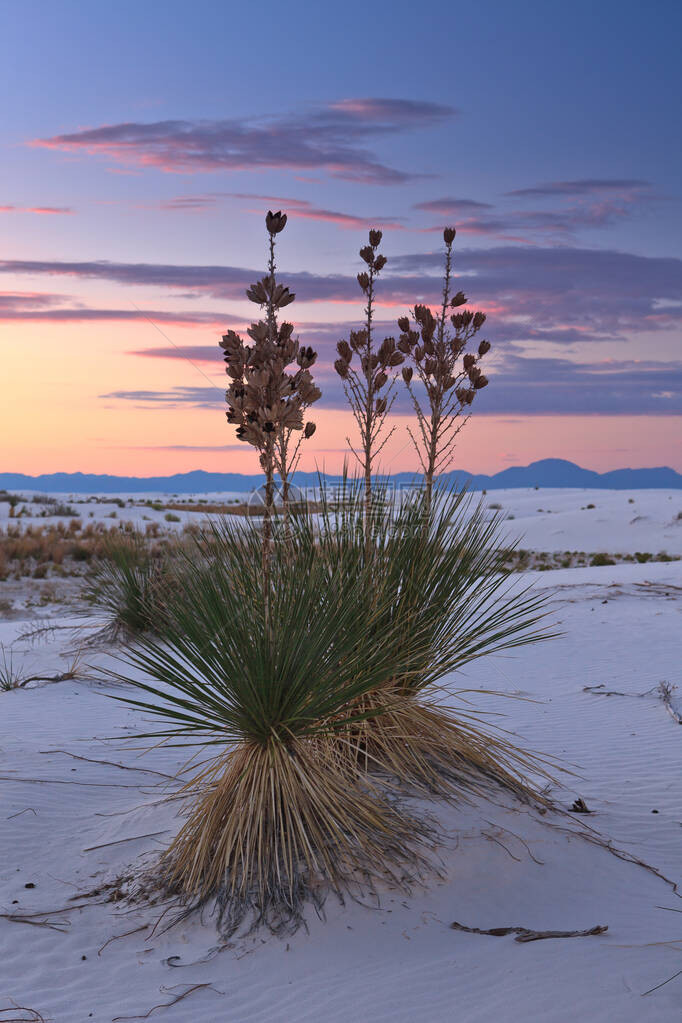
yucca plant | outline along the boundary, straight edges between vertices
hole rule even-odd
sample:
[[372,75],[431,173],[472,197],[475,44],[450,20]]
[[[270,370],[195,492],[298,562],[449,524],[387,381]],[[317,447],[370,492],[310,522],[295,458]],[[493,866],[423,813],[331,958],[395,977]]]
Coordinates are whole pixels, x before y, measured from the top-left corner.
[[139,534],[120,533],[107,536],[103,548],[84,593],[84,599],[89,608],[95,605],[104,621],[104,632],[112,639],[121,634],[134,637],[147,631],[157,631],[163,624],[163,604],[168,568],[168,558],[157,549],[153,549]]
[[[315,544],[330,573],[341,572],[349,579],[366,576],[372,583],[362,596],[365,613],[372,618],[376,632],[365,636],[370,648],[388,634],[394,636],[410,672],[394,674],[385,690],[371,690],[360,698],[361,710],[370,711],[376,703],[385,708],[381,716],[362,716],[344,742],[362,769],[378,769],[420,789],[460,798],[498,783],[525,799],[542,799],[537,782],[549,778],[544,758],[517,747],[504,732],[485,723],[485,716],[472,709],[466,690],[457,685],[457,672],[477,658],[549,638],[544,598],[510,577],[505,565],[513,548],[503,535],[500,521],[464,491],[438,492],[431,498],[422,490],[404,494],[401,499],[375,490],[368,528],[363,494],[358,486],[347,481],[335,505],[322,501],[321,525],[310,519],[296,532],[296,543]],[[369,542],[371,562],[365,561]]]
[[209,748],[208,758],[185,790],[191,801],[189,817],[162,859],[156,877],[189,908],[216,900],[222,931],[230,934],[249,913],[275,931],[298,925],[306,898],[319,903],[327,891],[354,892],[379,880],[403,887],[426,868],[427,825],[363,775],[347,752],[347,736],[360,720],[383,712],[379,701],[364,709],[361,699],[371,692],[387,691],[391,678],[411,676],[411,660],[426,636],[414,629],[414,650],[406,649],[381,598],[367,611],[367,573],[351,576],[341,566],[334,571],[306,539],[305,532],[273,532],[269,593],[264,593],[261,566],[261,537],[249,520],[239,527],[227,521],[215,527],[207,543],[198,537],[196,552],[180,557],[181,570],[166,600],[167,627],[160,638],[145,633],[126,657],[136,674],[117,674],[146,695],[142,699],[124,698],[162,722],[142,737]]

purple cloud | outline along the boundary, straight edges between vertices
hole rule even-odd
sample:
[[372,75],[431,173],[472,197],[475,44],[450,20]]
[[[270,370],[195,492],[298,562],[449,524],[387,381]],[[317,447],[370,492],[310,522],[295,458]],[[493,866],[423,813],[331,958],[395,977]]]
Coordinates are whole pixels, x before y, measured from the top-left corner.
[[[682,361],[665,362],[627,360],[587,363],[558,358],[523,356],[507,350],[498,354],[488,373],[491,385],[477,398],[476,415],[682,415]],[[132,402],[141,407],[167,406],[218,409],[225,403],[221,387],[179,386],[168,390],[118,390],[99,397]],[[345,409],[347,405],[338,379],[332,372],[316,372],[316,378],[323,391],[320,408]],[[397,413],[410,414],[411,406],[406,391],[401,388],[395,409]]]
[[652,189],[652,183],[641,179],[611,179],[588,178],[569,181],[548,182],[525,188],[513,190],[503,194],[507,196],[529,198],[557,197],[578,198],[606,195],[629,196],[646,192]]
[[[490,335],[512,340],[534,339],[566,344],[579,340],[606,339],[676,326],[682,317],[682,260],[672,257],[650,257],[621,252],[570,247],[500,246],[488,249],[459,249],[455,254],[456,284],[467,292],[473,305],[489,312]],[[122,285],[165,287],[174,293],[223,300],[243,300],[246,287],[260,275],[257,270],[235,267],[98,262],[71,262],[0,260],[0,273],[110,280]],[[440,290],[441,251],[392,256],[377,291],[379,302],[403,309],[417,302],[437,303]],[[329,302],[351,303],[360,308],[363,300],[353,275],[322,275],[306,272],[286,273],[286,280],[300,303]],[[148,311],[145,315],[169,322],[209,323],[243,321],[243,316],[213,313],[173,313]],[[78,318],[78,311],[63,310],[63,318]],[[79,318],[97,317],[97,312],[84,310]],[[139,313],[123,310],[120,316],[139,317]],[[15,318],[29,318],[19,312]]]
[[71,152],[83,152],[103,155],[119,163],[154,167],[171,172],[284,169],[299,171],[324,170],[333,176],[367,184],[401,184],[416,176],[382,164],[367,145],[378,137],[441,123],[455,115],[455,109],[441,104],[416,100],[367,98],[343,100],[313,109],[306,113],[261,118],[208,121],[169,120],[152,123],[131,122],[109,125],[32,141],[33,146]]
[[444,198],[429,200],[414,204],[413,209],[448,217],[458,217],[471,215],[480,211],[493,208],[492,204],[473,200],[460,198],[444,197]]

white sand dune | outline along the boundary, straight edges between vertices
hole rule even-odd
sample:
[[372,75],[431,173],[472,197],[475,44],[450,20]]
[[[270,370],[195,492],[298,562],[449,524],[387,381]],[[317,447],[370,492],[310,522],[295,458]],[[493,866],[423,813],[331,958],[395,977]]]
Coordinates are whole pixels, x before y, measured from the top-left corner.
[[[327,903],[325,921],[309,913],[309,928],[284,941],[259,933],[222,950],[211,919],[193,919],[162,933],[149,933],[160,911],[112,904],[90,905],[62,915],[71,898],[151,856],[178,826],[177,803],[161,804],[165,780],[153,771],[173,775],[183,761],[182,751],[160,748],[142,756],[125,738],[140,727],[139,713],[107,698],[118,691],[98,680],[98,668],[112,663],[107,654],[90,652],[93,678],[0,693],[0,913],[43,911],[59,931],[0,919],[0,1010],[14,1003],[33,1008],[55,1023],[107,1023],[118,1018],[136,1018],[194,988],[173,1007],[155,1010],[149,1018],[195,1023],[265,1023],[269,1021],[415,1021],[473,1023],[480,1021],[675,1023],[682,1017],[682,975],[647,996],[645,992],[682,970],[682,900],[665,880],[577,834],[591,829],[682,886],[682,733],[655,690],[662,681],[681,688],[682,562],[549,571],[535,574],[536,585],[551,590],[562,636],[551,642],[475,663],[458,679],[463,689],[492,688],[524,699],[468,696],[529,745],[558,757],[574,771],[553,794],[565,809],[580,795],[594,812],[591,816],[540,814],[507,798],[470,807],[437,809],[449,837],[441,850],[445,878],[408,897],[385,891],[377,905]],[[682,495],[663,492],[505,491],[485,496],[516,517],[508,525],[526,533],[525,546],[541,550],[682,551],[682,526],[675,521]],[[29,671],[53,674],[63,670],[72,636],[62,629],[31,642],[15,640],[27,622],[0,622],[0,640]],[[508,925],[564,930],[609,925],[605,935],[523,943],[450,929],[453,921],[483,929]],[[133,771],[77,759],[67,754],[128,765]],[[607,696],[589,686],[624,694]]]

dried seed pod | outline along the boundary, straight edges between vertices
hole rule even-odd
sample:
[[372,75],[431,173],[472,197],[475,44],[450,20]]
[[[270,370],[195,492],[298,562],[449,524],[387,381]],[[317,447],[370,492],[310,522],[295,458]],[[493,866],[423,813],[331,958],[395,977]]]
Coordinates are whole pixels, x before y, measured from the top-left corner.
[[402,333],[406,333],[409,332],[410,326],[410,322],[407,316],[402,316],[397,320],[398,326]]
[[403,367],[402,371],[402,376],[405,384],[409,384],[411,382],[413,375],[413,369],[410,367]]
[[467,300],[465,295],[462,291],[458,291],[451,301],[450,304],[451,308],[455,308],[465,304]]
[[312,421],[308,421],[305,427],[304,432],[304,438],[308,439],[313,436],[316,430],[316,424]]
[[404,357],[402,353],[398,351],[394,351],[390,356],[387,363],[387,367],[395,367],[402,364],[404,360]]
[[371,246],[368,245],[363,247],[359,252],[359,254],[364,261],[369,265],[373,264],[374,256],[374,252]]
[[488,385],[488,379],[482,374],[477,377],[473,383],[474,388],[478,391]]
[[490,343],[486,340],[482,340],[478,347],[478,352],[479,356],[483,356],[489,351],[491,347]]
[[387,374],[382,370],[376,376],[374,380],[374,387],[377,391],[384,387],[388,380]]
[[285,227],[287,220],[287,215],[279,211],[275,213],[269,210],[266,216],[266,225],[267,231],[271,234],[276,234],[281,232]]
[[380,272],[386,264],[387,260],[384,255],[378,255],[375,259],[373,264],[375,272]]
[[369,243],[372,248],[376,248],[380,245],[382,238],[382,234],[381,230],[375,229],[369,230]]
[[342,340],[337,343],[337,352],[343,360],[349,363],[352,359],[353,354],[349,344],[346,340]]
[[448,246],[453,244],[456,234],[456,229],[453,227],[446,227],[443,232],[444,241]]
[[357,276],[357,280],[359,285],[364,292],[368,291],[369,285],[369,275],[365,272],[360,272]]
[[468,372],[475,365],[476,361],[476,356],[471,353],[466,353],[463,358],[463,366],[465,371]]
[[376,415],[382,415],[386,412],[387,404],[387,398],[380,398],[376,400],[375,409]]
[[265,305],[268,300],[268,291],[264,285],[263,281],[259,281],[249,287],[246,292],[247,298],[256,304],[261,305]]
[[334,367],[337,373],[342,379],[346,379],[349,374],[349,363],[342,359],[339,359],[334,362]]
[[478,330],[484,324],[486,320],[486,315],[482,312],[478,311],[474,313],[473,322],[473,326]]
[[288,287],[281,285],[277,285],[272,290],[272,301],[276,308],[282,308],[292,303],[295,299],[295,294],[290,292]]
[[378,356],[380,362],[386,364],[391,355],[395,350],[396,347],[394,338],[390,337],[386,337],[382,342],[379,349]]

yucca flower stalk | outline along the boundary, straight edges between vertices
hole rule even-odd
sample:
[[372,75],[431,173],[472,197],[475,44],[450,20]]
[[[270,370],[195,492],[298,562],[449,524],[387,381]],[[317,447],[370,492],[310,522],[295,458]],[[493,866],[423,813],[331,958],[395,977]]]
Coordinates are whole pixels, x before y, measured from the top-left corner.
[[[285,515],[288,511],[289,478],[298,461],[301,439],[312,437],[316,424],[304,421],[305,410],[322,396],[312,379],[310,371],[318,355],[311,347],[300,346],[298,340],[293,338],[293,324],[286,322],[278,323],[278,312],[293,302],[296,296],[276,280],[275,239],[287,223],[286,213],[269,211],[265,218],[269,241],[268,274],[246,290],[247,297],[265,311],[265,318],[251,325],[247,332],[254,344],[249,345],[232,329],[219,342],[224,351],[226,371],[232,381],[226,392],[228,422],[235,425],[238,438],[256,448],[265,478],[262,561],[264,579],[269,573],[269,548],[274,508],[274,475],[277,470],[282,478]],[[292,446],[292,434],[299,433],[299,441]],[[294,363],[298,368],[291,372]]]
[[359,703],[370,692],[386,691],[391,678],[411,675],[414,652],[427,638],[415,627],[412,651],[406,651],[380,598],[368,612],[365,597],[369,587],[367,570],[352,578],[341,566],[333,571],[299,527],[287,539],[280,530],[274,532],[269,594],[263,592],[259,558],[261,539],[250,520],[240,525],[224,521],[184,557],[166,603],[167,626],[162,638],[143,636],[125,658],[135,673],[116,675],[136,688],[141,698],[120,697],[156,719],[160,727],[143,731],[139,737],[204,747],[204,764],[185,790],[191,801],[188,819],[155,870],[155,881],[189,908],[216,900],[223,930],[230,933],[249,913],[275,930],[300,924],[305,900],[319,901],[325,891],[357,892],[376,883],[402,888],[428,868],[424,845],[430,839],[428,826],[362,773],[347,752],[350,732],[362,718],[383,712],[378,699],[365,711]]
[[[372,469],[394,430],[385,431],[386,420],[395,399],[394,389],[396,377],[394,371],[404,360],[404,355],[397,349],[395,339],[387,336],[377,348],[374,337],[374,312],[376,280],[388,260],[377,251],[382,239],[382,231],[370,230],[368,243],[359,253],[368,268],[357,275],[358,283],[367,300],[364,327],[358,331],[351,331],[349,341],[341,340],[337,345],[338,358],[334,364],[337,373],[340,377],[358,428],[360,442],[358,451],[349,437],[347,442],[364,476],[365,512],[368,523],[371,515]],[[359,366],[353,361],[357,354]]]
[[[437,318],[426,305],[416,304],[412,312],[417,329],[411,329],[409,317],[403,316],[397,321],[401,332],[397,347],[413,363],[403,367],[402,375],[411,397],[417,418],[418,431],[408,430],[424,473],[428,508],[432,496],[434,476],[445,471],[451,463],[458,434],[468,420],[475,395],[489,383],[477,363],[490,349],[489,341],[482,339],[475,354],[466,351],[467,347],[486,322],[484,312],[465,310],[448,315],[449,310],[466,306],[467,298],[461,290],[451,297],[452,249],[457,229],[450,227],[444,229],[445,259],[441,307]],[[426,402],[421,401],[413,382],[414,372],[422,387]]]

